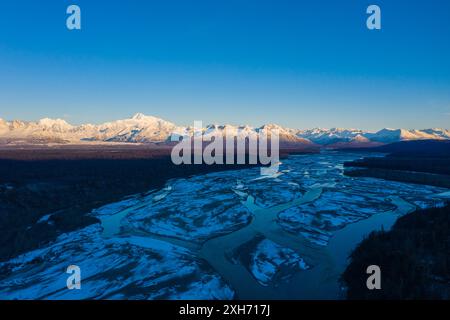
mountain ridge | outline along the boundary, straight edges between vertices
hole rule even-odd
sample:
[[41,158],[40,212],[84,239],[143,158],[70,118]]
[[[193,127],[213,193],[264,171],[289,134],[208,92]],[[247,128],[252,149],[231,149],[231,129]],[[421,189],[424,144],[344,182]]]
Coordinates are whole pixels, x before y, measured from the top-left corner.
[[[46,118],[36,121],[23,121],[17,120],[7,121],[0,118],[0,139],[17,139],[47,141],[64,141],[65,143],[96,142],[147,143],[163,143],[171,141],[173,136],[188,135],[193,135],[195,128],[178,126],[174,123],[152,116],[138,113],[130,118],[107,122],[100,124],[84,124],[75,126],[62,119],[54,119]],[[420,140],[450,140],[450,130],[439,128],[416,130],[418,129],[399,129],[385,128],[376,132],[366,131],[358,129],[334,128],[328,129],[319,128],[307,129],[295,129],[283,127],[275,124],[265,124],[259,127],[254,127],[247,125],[234,126],[229,124],[223,125],[212,124],[205,127],[201,130],[205,136],[219,134],[225,135],[227,132],[234,136],[256,134],[263,131],[275,129],[279,130],[281,144],[302,145],[316,145],[330,147],[343,147],[347,145],[354,147],[363,147],[403,141]]]

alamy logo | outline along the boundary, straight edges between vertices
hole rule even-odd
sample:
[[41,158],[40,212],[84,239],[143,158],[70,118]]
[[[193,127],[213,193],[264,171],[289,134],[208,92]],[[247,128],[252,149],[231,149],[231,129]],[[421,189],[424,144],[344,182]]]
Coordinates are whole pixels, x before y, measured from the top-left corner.
[[79,6],[75,5],[71,5],[67,8],[66,13],[70,15],[67,19],[66,21],[66,25],[69,30],[81,30],[81,10]]
[[65,273],[70,274],[66,282],[67,288],[70,290],[75,290],[73,289],[80,290],[81,288],[81,270],[79,266],[74,265],[70,265],[67,269]]
[[375,5],[370,5],[367,9],[367,14],[371,14],[370,15],[367,20],[366,24],[368,29],[371,30],[380,30],[381,28],[381,10],[379,6]]
[[369,290],[380,290],[381,288],[381,270],[379,266],[375,265],[371,265],[366,269],[366,273],[370,275],[366,281],[366,285]]
[[[70,15],[66,21],[66,25],[69,30],[81,30],[81,8],[77,5],[71,5],[67,8],[66,13]],[[366,13],[371,15],[367,18],[366,25],[369,30],[381,30],[381,8],[377,5],[371,5],[367,8]]]
[[209,165],[216,164],[245,164],[259,164],[269,166],[269,168],[261,168],[261,174],[268,175],[278,172],[279,160],[279,130],[264,128],[257,131],[240,128],[236,130],[214,127],[204,130],[201,121],[195,121],[193,129],[186,130],[180,133],[172,134],[171,139],[172,142],[178,142],[172,150],[171,155],[172,162],[177,165],[186,164],[205,164]]

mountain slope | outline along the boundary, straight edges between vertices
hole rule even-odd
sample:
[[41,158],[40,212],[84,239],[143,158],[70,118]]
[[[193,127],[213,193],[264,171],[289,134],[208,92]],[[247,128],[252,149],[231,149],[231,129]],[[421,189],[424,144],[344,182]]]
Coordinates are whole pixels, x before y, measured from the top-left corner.
[[[138,113],[131,118],[109,122],[97,125],[89,124],[74,126],[61,119],[42,119],[36,122],[28,122],[15,120],[10,122],[0,119],[0,139],[10,141],[38,142],[42,143],[53,142],[78,143],[97,142],[148,143],[163,143],[170,142],[173,137],[186,135],[191,136],[195,133],[193,127],[180,127],[175,124],[162,119]],[[353,147],[368,147],[401,141],[416,140],[445,140],[450,139],[450,130],[442,129],[409,130],[405,129],[383,129],[377,132],[368,132],[356,129],[344,129],[340,128],[299,130],[282,127],[274,124],[267,124],[255,129],[251,126],[215,125],[210,125],[202,129],[202,133],[208,138],[214,135],[230,135],[239,137],[252,136],[260,132],[267,132],[271,130],[278,130],[282,147],[299,146],[309,146],[320,145],[332,148]]]

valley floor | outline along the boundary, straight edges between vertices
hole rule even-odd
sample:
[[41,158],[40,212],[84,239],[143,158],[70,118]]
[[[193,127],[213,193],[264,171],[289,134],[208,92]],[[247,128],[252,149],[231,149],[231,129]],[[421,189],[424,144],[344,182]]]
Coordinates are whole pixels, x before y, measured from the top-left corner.
[[86,227],[100,221],[96,218],[87,215],[92,209],[120,200],[126,196],[162,188],[169,179],[186,177],[203,173],[249,167],[245,165],[208,166],[204,165],[173,165],[170,158],[170,148],[150,145],[137,145],[118,144],[114,145],[54,146],[32,146],[0,147],[0,261],[8,260],[20,254],[40,247],[56,239],[59,235]]
[[[415,209],[445,205],[448,189],[369,178],[353,178],[343,175],[343,162],[362,158],[359,154],[325,151],[319,154],[294,155],[282,160],[278,172],[262,176],[259,168],[229,170],[175,177],[159,188],[149,188],[143,192],[82,212],[79,206],[71,221],[79,221],[81,216],[97,221],[66,231],[55,229],[55,239],[48,243],[34,242],[35,249],[22,248],[24,253],[0,263],[0,298],[9,299],[299,299],[337,299],[341,297],[339,277],[345,269],[350,251],[372,231],[390,227],[397,218]],[[18,187],[42,195],[44,206],[57,192],[45,195],[45,186],[39,185],[41,172],[46,172],[45,179],[54,185],[65,180],[71,188],[65,199],[74,207],[80,199],[99,199],[99,193],[85,194],[83,190],[110,192],[147,184],[154,183],[151,177],[160,177],[160,182],[177,172],[167,171],[165,159],[113,161],[97,160],[13,162],[13,170],[4,169],[1,174],[10,181],[20,172],[22,185],[10,183],[4,187],[5,195]],[[21,222],[20,215],[8,216],[17,234],[68,226],[60,223],[63,212],[52,212],[33,217],[31,209]],[[65,267],[77,264],[83,271],[83,289],[78,291],[67,290]],[[185,175],[187,170],[205,170],[200,166],[179,167]],[[25,242],[5,241],[3,247]],[[27,202],[13,202],[16,206]],[[208,167],[212,171],[220,168]]]

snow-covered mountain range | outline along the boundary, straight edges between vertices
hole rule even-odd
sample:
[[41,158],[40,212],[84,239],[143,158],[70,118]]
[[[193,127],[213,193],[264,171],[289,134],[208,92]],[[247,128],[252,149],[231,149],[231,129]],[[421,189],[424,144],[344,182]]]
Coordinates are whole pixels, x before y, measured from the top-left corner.
[[[154,117],[138,113],[131,118],[109,122],[98,125],[87,124],[78,126],[74,126],[61,119],[42,119],[36,122],[28,122],[16,120],[12,121],[6,121],[0,118],[0,138],[4,141],[38,141],[67,143],[110,142],[149,143],[162,143],[170,141],[173,134],[192,134],[193,127],[182,127],[170,122]],[[306,130],[285,128],[274,124],[268,124],[258,128],[247,126],[217,125],[210,125],[202,129],[206,135],[230,133],[235,136],[244,135],[250,135],[265,130],[278,129],[280,134],[280,143],[298,145],[349,146],[370,146],[408,140],[442,139],[450,139],[450,129],[431,129],[419,130],[397,129],[383,129],[377,132],[371,132],[355,129],[343,129],[339,128],[327,129],[310,129]]]

